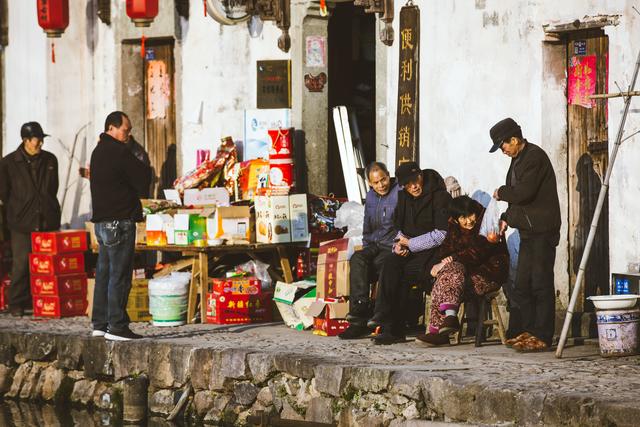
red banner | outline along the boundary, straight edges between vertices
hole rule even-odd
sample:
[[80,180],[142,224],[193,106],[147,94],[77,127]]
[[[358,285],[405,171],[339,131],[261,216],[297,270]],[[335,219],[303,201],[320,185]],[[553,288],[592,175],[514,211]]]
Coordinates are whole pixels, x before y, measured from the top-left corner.
[[587,56],[575,56],[571,57],[569,66],[568,87],[568,105],[579,105],[586,108],[591,108],[595,106],[595,100],[590,99],[589,96],[595,94],[596,84],[596,55],[591,55]]

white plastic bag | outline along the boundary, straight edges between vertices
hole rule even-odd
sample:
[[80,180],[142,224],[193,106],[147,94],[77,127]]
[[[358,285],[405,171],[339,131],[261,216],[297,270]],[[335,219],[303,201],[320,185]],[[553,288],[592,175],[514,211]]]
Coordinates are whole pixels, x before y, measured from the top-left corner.
[[235,269],[237,271],[239,270],[247,273],[252,275],[261,281],[261,286],[263,290],[271,288],[272,284],[272,280],[270,275],[268,271],[269,266],[270,265],[256,260],[252,260],[236,266]]
[[497,200],[491,197],[491,200],[486,208],[480,227],[479,234],[484,236],[491,242],[498,242],[500,239],[500,216],[501,214]]
[[334,224],[337,228],[347,227],[347,232],[344,237],[355,237],[362,236],[364,219],[364,206],[355,202],[346,202],[340,207],[336,213],[336,218]]

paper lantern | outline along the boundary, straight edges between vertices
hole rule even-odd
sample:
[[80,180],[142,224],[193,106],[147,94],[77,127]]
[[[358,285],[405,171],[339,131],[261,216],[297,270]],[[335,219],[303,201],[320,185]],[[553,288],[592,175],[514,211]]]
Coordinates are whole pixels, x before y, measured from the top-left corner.
[[69,0],[37,0],[37,5],[38,23],[43,29],[49,38],[60,38],[69,24]]
[[136,27],[149,27],[158,13],[158,0],[126,0],[126,10],[127,14],[132,20]]

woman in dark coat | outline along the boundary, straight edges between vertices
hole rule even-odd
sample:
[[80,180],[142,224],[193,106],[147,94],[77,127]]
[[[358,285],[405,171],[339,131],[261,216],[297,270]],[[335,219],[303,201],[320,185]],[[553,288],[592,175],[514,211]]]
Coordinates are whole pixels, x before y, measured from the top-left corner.
[[484,236],[478,233],[484,212],[482,205],[467,196],[461,196],[452,200],[450,207],[450,215],[448,233],[438,252],[440,262],[432,267],[431,274],[436,280],[431,295],[431,305],[430,318],[427,335],[418,335],[417,339],[429,345],[449,344],[449,335],[459,330],[459,322],[457,316],[458,307],[466,294],[483,295],[498,290],[507,279],[509,266],[509,258],[506,242],[502,240],[492,243]]

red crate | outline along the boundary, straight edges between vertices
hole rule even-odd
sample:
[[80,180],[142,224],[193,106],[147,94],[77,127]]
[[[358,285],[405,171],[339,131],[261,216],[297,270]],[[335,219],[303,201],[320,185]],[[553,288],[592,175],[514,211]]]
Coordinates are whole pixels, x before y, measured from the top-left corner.
[[34,316],[39,317],[52,317],[56,318],[76,316],[84,316],[87,308],[87,302],[86,295],[73,295],[69,296],[33,296],[33,304]]
[[88,249],[87,238],[87,232],[84,230],[64,230],[66,231],[46,232],[33,232],[31,235],[32,253],[49,253],[54,254],[78,252],[83,252]]
[[31,275],[31,292],[33,296],[37,295],[41,296],[48,295],[55,296],[78,295],[86,295],[87,291],[87,277],[86,273],[78,273],[80,274],[75,274],[52,276]]
[[54,275],[78,273],[83,273],[85,268],[84,261],[84,253],[70,253],[68,254],[29,254],[30,270],[31,274],[46,275]]
[[264,293],[259,295],[239,294],[223,294],[216,292],[212,292],[207,295],[207,323],[224,324],[240,324],[264,322],[271,321],[272,309],[272,293]]
[[241,294],[257,295],[261,293],[261,281],[254,277],[239,277],[235,278],[216,278],[212,279],[213,291],[222,294],[232,294],[236,295]]

